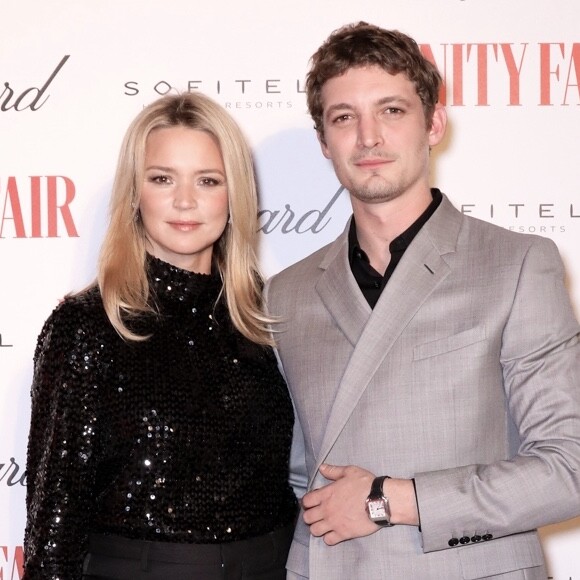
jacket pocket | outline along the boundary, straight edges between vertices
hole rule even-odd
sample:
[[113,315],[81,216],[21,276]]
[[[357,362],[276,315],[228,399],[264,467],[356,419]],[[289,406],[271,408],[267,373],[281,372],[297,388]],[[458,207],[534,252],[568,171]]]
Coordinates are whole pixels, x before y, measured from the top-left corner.
[[451,336],[446,337],[415,346],[413,352],[413,360],[419,360],[440,355],[461,349],[471,345],[486,340],[486,334],[485,327],[478,326]]

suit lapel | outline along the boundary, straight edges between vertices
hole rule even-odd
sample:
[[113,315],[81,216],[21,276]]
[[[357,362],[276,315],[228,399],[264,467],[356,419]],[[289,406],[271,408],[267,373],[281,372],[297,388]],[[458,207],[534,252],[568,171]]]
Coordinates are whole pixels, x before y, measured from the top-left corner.
[[357,343],[372,312],[370,307],[359,288],[350,269],[348,258],[348,233],[350,226],[350,220],[345,230],[335,244],[327,254],[320,266],[324,271],[316,285],[316,289],[324,305],[331,314],[340,329],[353,346]]
[[447,277],[451,270],[442,256],[454,251],[463,216],[444,198],[439,208],[417,235],[405,253],[372,313],[349,269],[346,238],[335,255],[327,254],[327,269],[316,286],[324,304],[355,348],[340,382],[329,417],[315,469],[309,483],[312,484],[320,466],[325,460],[369,383],[394,343],[424,302],[438,285]]

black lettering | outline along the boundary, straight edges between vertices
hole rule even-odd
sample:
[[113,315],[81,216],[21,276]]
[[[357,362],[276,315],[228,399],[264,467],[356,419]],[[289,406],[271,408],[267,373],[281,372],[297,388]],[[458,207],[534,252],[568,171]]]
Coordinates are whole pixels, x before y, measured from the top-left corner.
[[171,91],[172,90],[172,86],[168,83],[165,81],[159,81],[154,87],[155,92],[156,92],[161,95],[165,95]]
[[515,209],[515,216],[516,218],[519,217],[519,208],[525,206],[525,204],[508,204],[508,207],[514,207]]
[[4,101],[0,103],[0,110],[5,111],[13,107],[8,103],[14,94],[14,92],[7,81],[6,83],[5,81],[4,86],[5,87],[0,96],[0,99],[4,98]]
[[250,83],[253,81],[249,80],[235,80],[236,83],[241,83],[241,93],[244,94],[245,94],[245,85],[246,83]]
[[[71,55],[65,55],[54,70],[41,88],[33,87],[24,90],[16,99],[13,104],[9,105],[9,101],[15,95],[14,91],[9,85],[9,83],[4,83],[5,88],[0,97],[4,97],[5,93],[9,91],[8,95],[0,106],[1,111],[6,111],[12,108],[16,111],[21,111],[28,108],[32,111],[37,111],[45,104],[49,97],[47,94],[43,101],[39,101],[44,95],[46,91],[56,76],[69,58]],[[35,95],[28,104],[24,104],[25,97]]]
[[3,481],[6,477],[6,482],[7,486],[11,487],[19,484],[25,487],[26,483],[26,473],[24,472],[17,478],[20,467],[15,461],[13,457],[10,458],[10,466],[0,462],[0,481]]
[[[311,210],[305,213],[296,223],[295,229],[297,233],[303,233],[310,230],[312,233],[317,234],[327,226],[331,218],[328,218],[323,224],[322,222],[330,210],[345,189],[341,185],[327,205],[321,210]],[[300,229],[307,217],[318,214],[317,218],[311,226],[301,231]]]
[[132,92],[129,92],[125,91],[125,95],[131,96],[135,96],[139,93],[138,82],[136,81],[129,81],[124,84],[124,85],[127,90]]
[[[280,93],[279,87],[276,83],[280,83],[280,79],[273,79],[269,80],[266,80],[266,93]],[[274,90],[277,89],[279,90]]]

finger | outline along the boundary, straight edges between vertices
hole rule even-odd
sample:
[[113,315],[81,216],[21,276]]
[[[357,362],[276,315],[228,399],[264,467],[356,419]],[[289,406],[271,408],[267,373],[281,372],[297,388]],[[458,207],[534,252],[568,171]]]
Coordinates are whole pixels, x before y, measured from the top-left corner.
[[315,523],[324,519],[324,516],[322,511],[318,506],[310,509],[303,512],[303,520],[306,524],[310,525]]
[[316,537],[320,537],[325,536],[332,532],[331,526],[328,522],[323,520],[314,524],[310,526],[310,534]]
[[344,477],[345,473],[345,466],[339,466],[328,464],[322,464],[319,469],[320,473],[327,479],[334,481],[342,477]]
[[323,540],[327,546],[333,546],[341,542],[346,538],[341,537],[338,533],[332,530],[330,531],[324,535]]
[[321,495],[318,490],[314,490],[304,495],[302,499],[302,505],[305,510],[310,509],[317,506],[321,504]]

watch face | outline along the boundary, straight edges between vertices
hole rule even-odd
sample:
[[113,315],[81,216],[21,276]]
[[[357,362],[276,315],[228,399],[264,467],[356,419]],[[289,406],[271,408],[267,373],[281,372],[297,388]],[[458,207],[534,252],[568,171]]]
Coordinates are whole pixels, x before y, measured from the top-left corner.
[[380,520],[384,520],[388,519],[388,515],[386,511],[386,502],[382,499],[377,499],[373,500],[367,500],[367,509],[369,516],[373,521]]

